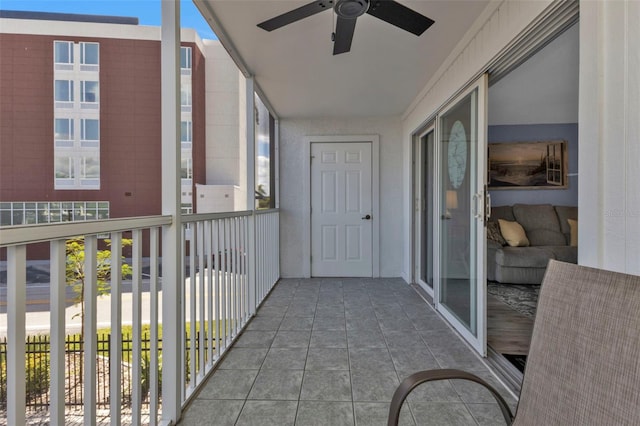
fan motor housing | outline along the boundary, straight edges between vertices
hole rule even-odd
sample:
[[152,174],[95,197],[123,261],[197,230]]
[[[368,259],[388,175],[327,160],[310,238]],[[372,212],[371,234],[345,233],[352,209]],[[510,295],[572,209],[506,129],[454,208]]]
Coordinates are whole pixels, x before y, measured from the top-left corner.
[[355,19],[360,16],[366,13],[369,8],[369,0],[338,0],[334,7],[335,13],[340,17],[347,19]]

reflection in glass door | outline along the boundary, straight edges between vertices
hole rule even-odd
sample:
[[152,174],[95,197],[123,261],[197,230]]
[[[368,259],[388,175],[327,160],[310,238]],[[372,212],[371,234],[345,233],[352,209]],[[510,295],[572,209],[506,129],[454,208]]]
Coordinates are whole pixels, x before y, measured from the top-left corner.
[[418,161],[415,166],[416,184],[415,190],[416,200],[415,216],[417,241],[416,250],[416,275],[418,282],[429,294],[433,295],[433,263],[434,259],[433,248],[433,220],[434,210],[433,206],[434,194],[435,170],[434,141],[434,129],[432,127],[419,137],[416,147]]
[[439,165],[438,202],[439,206],[438,297],[438,308],[459,332],[484,356],[486,349],[485,317],[486,305],[484,289],[485,282],[484,259],[484,189],[486,164],[486,127],[484,102],[486,83],[486,78],[481,78],[479,83],[459,96],[439,117],[438,123],[439,135]]

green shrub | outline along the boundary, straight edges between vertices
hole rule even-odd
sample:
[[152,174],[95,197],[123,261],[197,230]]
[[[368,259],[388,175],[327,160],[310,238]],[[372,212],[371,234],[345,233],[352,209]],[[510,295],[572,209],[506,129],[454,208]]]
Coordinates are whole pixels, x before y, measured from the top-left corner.
[[26,399],[31,400],[39,397],[44,394],[48,393],[50,384],[50,354],[46,353],[37,353],[27,354],[26,365]]

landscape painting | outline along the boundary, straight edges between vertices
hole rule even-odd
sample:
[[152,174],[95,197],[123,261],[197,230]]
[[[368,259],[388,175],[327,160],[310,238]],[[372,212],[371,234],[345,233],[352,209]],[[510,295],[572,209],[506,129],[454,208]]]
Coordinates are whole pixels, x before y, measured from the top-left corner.
[[566,141],[561,140],[502,143],[489,143],[489,189],[554,189],[567,187],[567,154]]

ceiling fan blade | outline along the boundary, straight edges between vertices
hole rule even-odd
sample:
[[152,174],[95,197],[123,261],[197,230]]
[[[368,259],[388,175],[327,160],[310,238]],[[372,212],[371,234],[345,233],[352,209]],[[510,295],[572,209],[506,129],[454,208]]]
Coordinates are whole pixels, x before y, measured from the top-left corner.
[[349,52],[350,50],[355,28],[356,23],[357,19],[349,19],[338,17],[336,25],[336,30],[334,44],[333,55]]
[[267,31],[272,31],[276,29],[326,10],[331,10],[333,6],[333,0],[325,0],[323,1],[315,1],[313,2],[290,11],[258,24],[257,26]]
[[367,13],[375,17],[391,24],[419,36],[435,22],[433,20],[393,0],[371,0],[370,6]]

